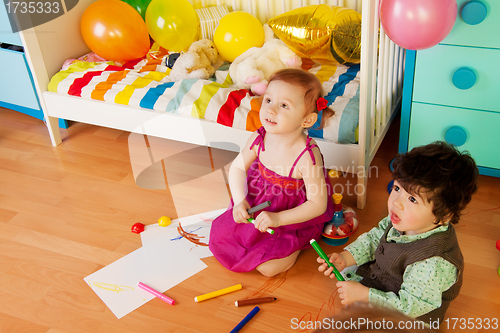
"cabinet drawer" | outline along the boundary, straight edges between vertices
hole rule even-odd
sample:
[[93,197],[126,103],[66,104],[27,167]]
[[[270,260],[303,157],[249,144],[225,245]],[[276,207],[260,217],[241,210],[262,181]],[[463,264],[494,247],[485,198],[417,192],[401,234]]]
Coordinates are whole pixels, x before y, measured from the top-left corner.
[[500,39],[497,34],[500,29],[500,4],[500,0],[457,0],[458,10],[457,17],[453,29],[445,39],[440,44],[449,44],[481,47],[494,48],[500,48]]
[[1,75],[0,86],[0,101],[33,109],[40,109],[39,105],[32,83],[26,62],[23,53],[9,50],[0,49],[0,71]]
[[4,4],[0,4],[0,42],[5,43],[22,46],[22,43],[18,33],[12,33],[12,30],[7,12],[6,13],[6,8]]
[[[500,57],[500,50],[443,45],[439,45],[418,52],[416,56],[416,62],[414,82],[413,101],[477,109],[500,112],[500,67],[497,62]],[[474,84],[469,88],[457,87],[456,74],[465,68],[474,74],[474,80],[465,81]]]
[[459,134],[458,139],[462,139],[466,142],[458,146],[460,150],[465,150],[469,151],[479,166],[493,168],[497,169],[500,168],[500,154],[497,153],[500,149],[500,113],[490,112],[416,103],[412,103],[412,108],[409,138],[409,150],[417,146],[424,145],[436,141],[446,141],[445,138],[451,139],[458,138],[451,135],[453,130],[457,130]]

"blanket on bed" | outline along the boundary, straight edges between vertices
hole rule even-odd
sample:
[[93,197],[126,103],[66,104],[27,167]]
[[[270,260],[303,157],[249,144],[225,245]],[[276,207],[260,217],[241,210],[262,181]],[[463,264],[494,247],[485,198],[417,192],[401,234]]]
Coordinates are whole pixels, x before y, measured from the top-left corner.
[[[247,90],[234,88],[228,69],[228,64],[221,66],[210,80],[198,80],[188,79],[176,82],[170,80],[168,74],[170,69],[162,63],[162,59],[142,59],[119,66],[111,62],[89,62],[76,60],[52,77],[48,87],[48,91],[90,99],[181,114],[192,117],[201,118],[227,126],[253,131],[261,126],[258,114],[260,107],[261,99]],[[315,74],[322,83],[329,106],[336,112],[325,128],[317,131],[321,118],[309,131],[309,135],[341,143],[356,143],[356,132],[359,116],[359,65],[350,66],[336,65],[322,65],[305,61],[302,68]]]

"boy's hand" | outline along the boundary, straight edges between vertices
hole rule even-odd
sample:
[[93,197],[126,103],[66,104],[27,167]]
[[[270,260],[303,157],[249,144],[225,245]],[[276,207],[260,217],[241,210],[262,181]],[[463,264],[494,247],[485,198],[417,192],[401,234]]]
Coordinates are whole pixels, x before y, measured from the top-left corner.
[[[340,271],[342,271],[346,266],[346,261],[342,254],[337,253],[333,253],[329,255],[329,261]],[[333,273],[333,268],[329,266],[328,265],[321,257],[317,257],[317,262],[321,264],[318,268],[319,271],[324,273],[325,276],[330,276],[330,278],[336,278],[334,274]]]
[[247,211],[250,207],[249,202],[248,204],[247,200],[243,200],[242,202],[238,204],[233,207],[233,219],[234,219],[236,223],[249,223],[248,218],[250,218],[250,216]]
[[346,305],[351,304],[357,302],[369,302],[369,288],[356,281],[339,281],[336,285],[338,288],[339,297],[341,300],[341,304]]
[[257,217],[254,222],[255,228],[262,232],[266,232],[267,228],[275,228],[280,226],[280,224],[279,213],[274,212],[262,211]]

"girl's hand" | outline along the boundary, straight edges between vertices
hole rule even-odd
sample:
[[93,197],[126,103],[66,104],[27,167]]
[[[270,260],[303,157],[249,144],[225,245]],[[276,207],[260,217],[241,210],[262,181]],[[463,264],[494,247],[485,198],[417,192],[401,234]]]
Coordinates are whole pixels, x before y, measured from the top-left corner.
[[233,207],[233,219],[234,219],[236,223],[249,223],[247,219],[251,217],[250,216],[247,211],[250,207],[250,206],[247,201],[248,200],[243,200],[242,202],[238,204]]
[[356,281],[339,281],[336,285],[338,288],[339,297],[341,300],[341,304],[346,305],[351,304],[357,302],[369,302],[369,288]]
[[[342,254],[338,253],[333,253],[329,255],[329,261],[340,271],[342,271],[346,266],[346,261]],[[325,260],[318,256],[317,261],[317,262],[321,264],[318,268],[319,271],[324,273],[325,276],[330,276],[330,278],[336,278],[334,274],[333,273],[333,268],[329,266],[328,265],[325,261]]]
[[257,217],[254,222],[255,228],[262,232],[266,232],[267,228],[275,228],[280,226],[280,222],[279,213],[274,212],[262,211]]

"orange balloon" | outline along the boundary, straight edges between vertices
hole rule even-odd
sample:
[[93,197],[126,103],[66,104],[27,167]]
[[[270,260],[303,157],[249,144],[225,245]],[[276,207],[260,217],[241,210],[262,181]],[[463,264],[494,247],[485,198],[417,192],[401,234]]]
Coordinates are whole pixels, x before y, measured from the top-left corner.
[[150,47],[150,40],[146,25],[139,13],[131,5],[119,0],[98,0],[87,7],[81,19],[81,31],[85,42],[90,49],[98,55],[108,60],[120,62],[125,62],[140,58],[146,55]]

